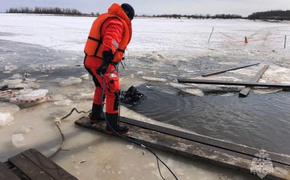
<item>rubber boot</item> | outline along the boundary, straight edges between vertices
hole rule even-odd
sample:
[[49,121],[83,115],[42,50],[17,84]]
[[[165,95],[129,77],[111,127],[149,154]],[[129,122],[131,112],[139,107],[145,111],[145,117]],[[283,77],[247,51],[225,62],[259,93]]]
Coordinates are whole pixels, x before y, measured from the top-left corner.
[[[118,124],[118,120],[119,116],[118,113],[114,114],[112,114],[106,113],[107,122],[106,131],[107,134],[114,134],[114,131],[110,128],[112,127],[117,133],[122,134],[127,134],[125,133],[129,132],[129,127],[127,126],[121,126]],[[107,124],[109,123],[110,125]]]
[[105,121],[104,114],[102,108],[102,107],[103,106],[99,105],[93,103],[92,108],[92,113],[88,116],[90,116],[90,123],[92,124],[100,122],[104,122]]

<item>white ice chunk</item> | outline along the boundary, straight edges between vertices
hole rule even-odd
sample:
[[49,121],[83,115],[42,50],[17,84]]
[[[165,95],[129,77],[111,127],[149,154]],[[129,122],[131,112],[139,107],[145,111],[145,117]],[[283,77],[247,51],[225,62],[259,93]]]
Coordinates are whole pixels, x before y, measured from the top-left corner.
[[14,120],[14,116],[10,113],[5,112],[7,113],[1,113],[0,111],[0,126],[3,126]]
[[10,102],[20,105],[27,106],[29,106],[41,103],[46,101],[46,95],[48,91],[49,90],[43,89],[39,89],[37,90],[27,91],[26,93],[22,94],[15,96],[11,98],[10,97]]
[[34,90],[26,94],[22,94],[18,96],[18,99],[23,100],[29,100],[27,101],[36,100],[34,99],[45,97],[48,92],[48,90],[46,89],[37,89],[39,90]]
[[82,93],[76,97],[78,98],[76,99],[83,100],[92,100],[94,96],[94,92],[90,93]]
[[30,131],[34,129],[34,128],[30,126],[22,126],[22,132],[27,133],[32,132]]
[[133,145],[127,145],[127,148],[132,149],[133,149]]
[[167,80],[163,78],[159,78],[151,77],[143,76],[142,78],[145,80],[150,81],[163,82],[165,82]]
[[182,89],[180,90],[189,94],[192,94],[198,96],[204,96],[203,90],[202,92],[200,89],[193,89],[187,88],[189,89]]
[[168,84],[172,85],[171,86],[182,91],[186,93],[191,94],[198,96],[204,96],[204,95],[203,91],[194,86],[188,85],[178,84],[180,83],[174,83],[172,82]]
[[20,79],[6,79],[1,83],[3,84],[12,85],[19,84],[24,80]]
[[5,67],[4,65],[4,70],[7,71],[12,71],[18,69],[18,67],[14,65],[6,65]]
[[15,79],[22,79],[24,77],[20,74],[15,74],[10,78]]
[[80,78],[84,80],[88,80],[89,78],[89,74],[85,74],[80,77]]
[[9,113],[13,114],[21,109],[16,105],[12,103],[6,102],[0,102],[0,112],[3,113]]
[[15,147],[20,147],[25,145],[25,140],[23,134],[13,134],[12,137],[12,142]]
[[10,71],[2,71],[4,75],[5,74],[10,74],[12,72]]
[[57,78],[52,80],[51,81],[51,82],[55,83],[59,83],[64,80],[61,78]]
[[185,88],[189,88],[190,86],[178,83],[170,82],[169,84],[173,87],[179,89]]
[[137,74],[140,75],[145,73],[142,71],[138,71]]
[[55,102],[53,103],[59,106],[67,106],[71,105],[71,103],[72,101],[68,99],[66,100],[64,100]]
[[59,94],[57,95],[53,95],[53,98],[50,100],[48,101],[60,101],[65,99],[66,97],[63,95]]
[[82,82],[82,79],[73,77],[69,77],[68,79],[62,80],[59,84],[59,86],[64,87],[64,86],[68,86],[72,85],[79,84]]

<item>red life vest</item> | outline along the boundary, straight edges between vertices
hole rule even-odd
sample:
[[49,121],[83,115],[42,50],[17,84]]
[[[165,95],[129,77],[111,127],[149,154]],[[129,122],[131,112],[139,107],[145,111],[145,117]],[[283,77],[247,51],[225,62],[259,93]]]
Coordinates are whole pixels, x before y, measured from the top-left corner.
[[122,9],[120,5],[119,5],[115,3],[109,8],[108,13],[101,14],[95,21],[94,21],[90,31],[89,36],[86,43],[84,51],[85,51],[86,55],[91,56],[97,57],[102,59],[102,49],[103,44],[102,41],[101,32],[102,26],[107,19],[110,18],[117,18],[122,22],[124,29],[124,36],[120,42],[118,47],[115,53],[114,52],[114,57],[113,62],[115,63],[119,63],[123,58],[123,57],[125,50],[131,39],[132,33],[131,22],[129,18],[127,16]]

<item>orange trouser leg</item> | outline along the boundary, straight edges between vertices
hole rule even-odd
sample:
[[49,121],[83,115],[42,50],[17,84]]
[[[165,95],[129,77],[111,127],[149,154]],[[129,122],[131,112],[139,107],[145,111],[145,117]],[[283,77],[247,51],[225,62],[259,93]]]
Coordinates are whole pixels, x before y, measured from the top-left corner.
[[116,71],[114,66],[113,65],[109,65],[109,66],[106,73],[105,73],[102,78],[100,75],[97,75],[97,79],[98,79],[102,87],[103,87],[104,82],[103,82],[105,79],[105,86],[106,104],[106,112],[110,114],[114,114],[119,113],[119,103],[120,89],[118,72]]
[[106,73],[101,76],[96,73],[96,69],[91,68],[87,68],[89,72],[93,77],[96,86],[95,89],[94,99],[93,102],[98,105],[101,104],[103,87],[104,89],[105,87],[106,103],[106,112],[112,114],[118,113],[119,111],[119,104],[120,88],[118,72],[116,70],[114,66],[110,64],[108,68]]
[[93,101],[94,104],[101,105],[102,103],[102,87],[99,86],[98,88],[96,85],[95,89]]

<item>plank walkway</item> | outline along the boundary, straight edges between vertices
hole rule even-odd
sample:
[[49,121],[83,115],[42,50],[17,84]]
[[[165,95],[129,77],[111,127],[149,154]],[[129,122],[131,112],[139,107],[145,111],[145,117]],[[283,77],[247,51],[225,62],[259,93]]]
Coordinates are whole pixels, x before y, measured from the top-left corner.
[[77,179],[59,166],[55,163],[46,157],[35,149],[30,149],[23,152],[8,159],[8,161],[0,164],[0,179],[3,180],[77,180]]
[[178,83],[186,83],[203,84],[208,84],[223,85],[227,85],[244,86],[256,86],[265,87],[282,88],[288,89],[290,88],[290,84],[286,84],[270,83],[261,83],[257,82],[243,81],[222,81],[216,80],[198,79],[178,79]]
[[[264,65],[258,72],[255,76],[250,79],[250,82],[258,82],[259,80],[265,72],[269,67],[269,65]],[[239,97],[246,97],[249,93],[251,91],[252,87],[247,86],[243,88],[239,93]]]
[[[258,158],[259,149],[257,149],[241,145],[194,134],[184,132],[171,129],[165,127],[147,123],[128,118],[121,117],[120,122],[122,124],[130,125],[130,132],[124,135],[125,137],[133,139],[149,147],[152,147],[167,151],[183,156],[195,159],[200,159],[224,166],[244,171],[250,173],[252,163],[254,158]],[[271,152],[266,152],[269,156],[273,165],[274,171],[268,173],[264,179],[273,180],[290,180],[290,156]],[[98,123],[91,126],[88,117],[85,116],[75,121],[76,125],[102,132],[105,132],[105,123]]]

